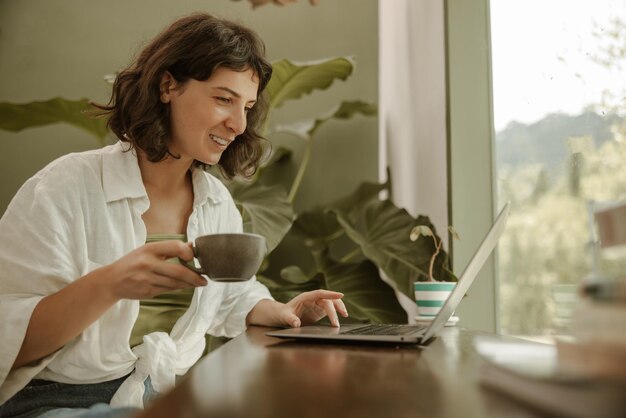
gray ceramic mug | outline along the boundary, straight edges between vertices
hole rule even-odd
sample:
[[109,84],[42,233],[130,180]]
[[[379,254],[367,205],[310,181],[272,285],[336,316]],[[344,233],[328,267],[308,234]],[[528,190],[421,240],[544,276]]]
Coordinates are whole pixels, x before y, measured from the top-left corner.
[[208,276],[211,280],[219,282],[236,282],[249,280],[258,270],[267,252],[266,239],[260,235],[249,233],[224,233],[199,236],[194,242],[192,249],[200,264],[200,268],[195,267],[192,262],[187,262],[180,260],[182,264],[197,273]]

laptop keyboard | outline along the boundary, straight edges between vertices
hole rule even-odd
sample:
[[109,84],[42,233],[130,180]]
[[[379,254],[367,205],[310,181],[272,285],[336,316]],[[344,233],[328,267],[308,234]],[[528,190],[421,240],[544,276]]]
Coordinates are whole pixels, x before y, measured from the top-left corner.
[[340,334],[349,335],[404,335],[416,332],[427,328],[423,325],[411,325],[389,324],[376,324],[372,325],[367,325],[347,331],[340,332]]

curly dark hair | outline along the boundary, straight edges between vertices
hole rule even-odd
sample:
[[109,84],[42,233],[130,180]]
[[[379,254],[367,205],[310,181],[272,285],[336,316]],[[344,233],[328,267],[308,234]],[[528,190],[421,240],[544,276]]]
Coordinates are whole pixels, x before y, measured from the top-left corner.
[[215,17],[205,13],[195,13],[177,20],[153,39],[140,53],[133,63],[117,75],[108,105],[92,104],[99,109],[100,115],[109,117],[107,125],[121,141],[128,142],[145,153],[150,162],[159,162],[172,155],[169,151],[170,128],[170,106],[161,101],[160,81],[165,72],[169,72],[177,83],[183,84],[191,79],[205,82],[217,68],[226,68],[238,71],[253,70],[259,80],[257,104],[247,113],[247,128],[223,153],[218,164],[225,177],[232,178],[238,175],[248,177],[254,174],[261,159],[264,155],[264,140],[258,132],[267,114],[267,104],[263,92],[272,75],[272,66],[265,58],[265,45],[254,31],[231,21]]

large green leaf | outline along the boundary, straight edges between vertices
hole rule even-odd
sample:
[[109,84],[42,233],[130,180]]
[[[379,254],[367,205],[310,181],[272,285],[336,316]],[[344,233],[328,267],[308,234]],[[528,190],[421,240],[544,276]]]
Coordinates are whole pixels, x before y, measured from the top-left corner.
[[[387,200],[383,201],[376,200],[369,203],[364,209],[362,215],[357,222],[352,221],[344,211],[334,210],[337,215],[337,219],[351,239],[360,246],[363,254],[380,268],[398,285],[398,289],[412,298],[413,294],[412,283],[417,280],[426,280],[431,256],[435,250],[432,240],[420,239],[414,242],[409,239],[411,228],[417,225],[428,225],[434,232],[434,227],[427,217],[421,216],[415,220],[405,210],[397,207]],[[447,269],[447,254],[442,250],[435,261],[435,280],[453,280],[457,279]]]
[[288,282],[295,284],[303,284],[308,282],[311,280],[302,270],[299,266],[289,266],[281,270],[281,277]]
[[377,114],[377,108],[375,104],[361,101],[345,101],[338,105],[325,115],[313,120],[305,120],[290,124],[278,125],[275,129],[276,132],[285,132],[307,139],[313,136],[320,126],[329,120],[334,119],[348,119],[357,114],[368,116],[372,116]]
[[[281,281],[261,276],[257,276],[260,281],[268,286],[273,296],[278,300],[286,302],[303,292],[322,288],[344,293],[343,299],[351,318],[346,322],[403,323],[407,321],[406,313],[399,304],[393,290],[380,278],[377,267],[368,260],[357,263],[344,263],[338,262],[329,257],[326,251],[317,252],[316,259],[319,270],[307,275],[297,266],[291,266],[281,270]],[[341,318],[342,323],[347,321]]]
[[325,245],[339,236],[344,234],[343,228],[339,224],[336,219],[336,215],[320,209],[316,209],[299,214],[293,226],[292,232],[304,239],[305,244],[310,247],[313,247],[320,244]]
[[262,283],[268,288],[275,299],[281,302],[285,303],[301,293],[308,291],[319,289],[321,281],[319,279],[320,276],[317,272],[315,277],[308,277],[296,266],[290,266],[282,270],[280,278],[269,277],[265,275],[257,275],[257,280]]
[[323,263],[321,267],[326,288],[344,293],[343,299],[351,318],[363,322],[386,323],[407,323],[406,313],[399,303],[393,290],[380,278],[378,268],[369,259],[358,263],[340,263],[325,255]]
[[250,184],[244,184],[237,182],[231,182],[228,186],[235,201],[241,209],[244,222],[244,230],[262,235],[266,238],[268,246],[268,252],[272,251],[282,240],[291,227],[294,219],[293,208],[283,188],[279,186],[265,186],[258,182]]
[[380,192],[388,188],[388,183],[382,184],[364,182],[351,194],[332,203],[323,208],[319,207],[299,214],[292,228],[292,232],[304,239],[307,246],[313,246],[316,244],[328,244],[345,233],[344,228],[338,223],[335,213],[329,210],[330,207],[345,214],[355,223],[363,207],[372,201],[377,200]]
[[362,182],[353,193],[330,204],[329,207],[344,214],[347,214],[352,221],[356,222],[358,217],[365,207],[371,202],[377,202],[381,191],[389,189],[389,182],[383,184],[367,182]]
[[280,107],[286,100],[297,99],[316,90],[322,90],[326,89],[337,79],[345,80],[353,72],[353,64],[348,58],[341,57],[317,62],[297,63],[287,60],[283,60],[273,63],[273,70],[272,77],[266,89],[266,92],[269,98],[270,108]]
[[94,110],[87,99],[71,100],[58,97],[45,101],[34,101],[29,103],[17,104],[6,102],[0,102],[0,129],[17,132],[30,127],[35,127],[64,122],[73,125],[86,131],[95,136],[103,144],[107,133],[106,122],[105,118],[94,118],[86,116],[84,112],[88,110]]

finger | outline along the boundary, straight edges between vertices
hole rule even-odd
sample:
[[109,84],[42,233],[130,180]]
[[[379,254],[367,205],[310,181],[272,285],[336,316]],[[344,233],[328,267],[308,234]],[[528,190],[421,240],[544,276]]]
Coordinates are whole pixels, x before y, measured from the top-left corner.
[[299,317],[293,314],[289,314],[285,320],[285,321],[289,326],[293,328],[297,328],[301,326],[301,321]]
[[302,293],[294,298],[301,302],[312,301],[316,301],[320,299],[339,299],[343,297],[343,293],[336,292],[322,289],[316,290]]
[[151,270],[155,273],[170,278],[174,280],[181,281],[187,284],[187,287],[191,286],[195,287],[200,286],[204,286],[208,283],[205,278],[184,266],[163,261],[155,264]]
[[177,290],[185,288],[196,287],[184,281],[152,272],[146,276],[148,282],[150,286],[156,289],[161,293],[164,291],[168,291]]
[[170,258],[179,257],[185,260],[191,260],[194,256],[191,246],[187,243],[177,240],[167,240],[145,244],[145,248],[153,254],[161,258]]
[[316,302],[318,306],[322,307],[329,318],[331,325],[335,327],[339,327],[339,322],[335,307],[331,300],[326,299],[324,300],[319,300]]
[[341,299],[337,299],[332,301],[336,309],[342,316],[347,318],[349,316],[345,305]]

